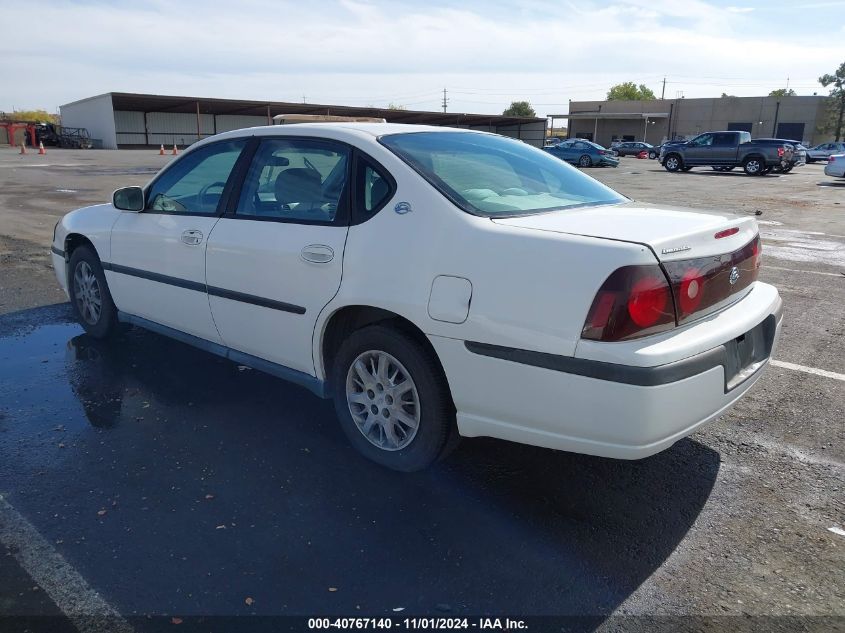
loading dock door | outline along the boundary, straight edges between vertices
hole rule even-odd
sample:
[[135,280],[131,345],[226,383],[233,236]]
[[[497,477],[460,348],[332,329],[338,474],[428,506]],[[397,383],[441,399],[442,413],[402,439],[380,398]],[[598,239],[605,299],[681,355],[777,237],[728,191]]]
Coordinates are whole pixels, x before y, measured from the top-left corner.
[[777,126],[777,138],[801,141],[804,137],[804,133],[805,123],[779,123]]

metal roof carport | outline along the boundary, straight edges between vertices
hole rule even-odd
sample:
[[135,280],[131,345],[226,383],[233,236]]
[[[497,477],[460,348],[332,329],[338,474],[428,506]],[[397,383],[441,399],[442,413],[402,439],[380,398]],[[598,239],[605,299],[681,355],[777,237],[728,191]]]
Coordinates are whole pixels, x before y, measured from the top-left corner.
[[[417,111],[382,108],[269,101],[262,101],[125,93],[114,92],[60,106],[64,125],[87,127],[92,137],[102,139],[102,147],[153,146],[176,143],[184,146],[209,135],[243,127],[272,124],[274,115],[286,114],[331,115],[384,118],[387,122],[461,127],[491,131],[520,139],[541,147],[545,136],[546,118],[463,113]],[[103,115],[107,103],[111,113],[111,127]]]

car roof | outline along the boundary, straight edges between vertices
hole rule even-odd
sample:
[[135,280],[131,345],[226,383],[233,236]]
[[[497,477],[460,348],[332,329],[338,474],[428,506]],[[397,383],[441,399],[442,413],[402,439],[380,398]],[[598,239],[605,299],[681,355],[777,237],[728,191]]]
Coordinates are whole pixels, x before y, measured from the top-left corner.
[[356,122],[315,122],[251,127],[238,129],[213,135],[190,145],[186,151],[191,151],[196,148],[218,141],[253,136],[311,136],[335,138],[338,133],[361,137],[376,138],[386,135],[395,134],[428,132],[441,133],[450,132],[491,135],[490,132],[442,126],[390,123]]

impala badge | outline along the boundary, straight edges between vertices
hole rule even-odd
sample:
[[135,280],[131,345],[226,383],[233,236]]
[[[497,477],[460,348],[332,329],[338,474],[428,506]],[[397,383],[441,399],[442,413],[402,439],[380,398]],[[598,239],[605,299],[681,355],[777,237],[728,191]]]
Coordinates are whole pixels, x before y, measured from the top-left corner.
[[662,249],[662,254],[669,254],[691,250],[691,246],[687,245],[684,245],[676,247],[671,247]]
[[730,271],[729,282],[732,286],[739,280],[740,274],[739,269],[735,266]]
[[402,215],[406,214],[412,211],[410,203],[403,201],[396,204],[394,210],[397,214]]

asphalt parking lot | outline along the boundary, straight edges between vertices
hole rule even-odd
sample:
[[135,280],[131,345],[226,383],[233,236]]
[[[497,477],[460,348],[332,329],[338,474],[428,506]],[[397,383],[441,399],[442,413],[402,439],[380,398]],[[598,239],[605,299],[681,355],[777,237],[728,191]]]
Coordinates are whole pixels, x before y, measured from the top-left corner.
[[[581,456],[484,439],[466,440],[448,460],[423,473],[400,475],[366,462],[347,445],[329,404],[303,389],[149,333],[134,329],[115,342],[94,342],[72,321],[47,257],[54,222],[69,209],[105,201],[116,187],[144,183],[171,158],[154,151],[60,151],[23,156],[2,148],[0,165],[0,616],[50,616],[51,630],[101,630],[78,613],[109,616],[107,630],[153,630],[196,615],[583,615],[576,628],[606,630],[663,626],[668,630],[845,630],[845,181],[825,177],[821,163],[802,167],[787,175],[758,177],[700,169],[669,175],[654,161],[623,158],[617,169],[590,169],[589,173],[636,200],[757,215],[764,242],[763,280],[780,288],[786,314],[776,363],[732,412],[659,455],[633,463]],[[243,618],[226,630],[253,630]]]

